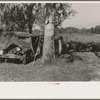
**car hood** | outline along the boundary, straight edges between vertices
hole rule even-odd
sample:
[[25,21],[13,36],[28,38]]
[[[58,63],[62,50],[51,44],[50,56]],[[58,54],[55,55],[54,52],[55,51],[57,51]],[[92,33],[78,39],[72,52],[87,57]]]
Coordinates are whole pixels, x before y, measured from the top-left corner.
[[31,45],[26,42],[22,40],[18,40],[16,41],[11,43],[6,47],[8,48],[12,45],[14,44],[15,45],[21,48],[22,49],[21,52],[23,55],[27,50],[31,50]]
[[31,49],[31,45],[26,42],[22,40],[18,40],[14,42],[14,44],[22,48],[26,48]]

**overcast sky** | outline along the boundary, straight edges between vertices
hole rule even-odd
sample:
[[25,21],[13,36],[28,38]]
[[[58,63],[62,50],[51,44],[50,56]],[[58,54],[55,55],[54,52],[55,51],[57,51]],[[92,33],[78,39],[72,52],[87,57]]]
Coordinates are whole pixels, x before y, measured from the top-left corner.
[[78,12],[74,17],[70,18],[65,20],[62,25],[63,27],[67,27],[72,26],[70,27],[84,28],[88,28],[98,25],[100,25],[100,3],[72,3],[72,8]]

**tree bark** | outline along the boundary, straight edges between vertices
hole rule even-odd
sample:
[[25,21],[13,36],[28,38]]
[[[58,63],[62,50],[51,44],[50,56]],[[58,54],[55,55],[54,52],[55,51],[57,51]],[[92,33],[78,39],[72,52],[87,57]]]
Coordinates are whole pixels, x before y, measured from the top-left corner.
[[54,26],[52,22],[53,18],[53,14],[49,19],[48,21],[49,21],[46,25],[45,23],[44,36],[44,42],[43,49],[42,62],[54,60],[55,58],[55,56],[54,51],[55,53],[54,46],[54,37],[53,39],[54,33]]

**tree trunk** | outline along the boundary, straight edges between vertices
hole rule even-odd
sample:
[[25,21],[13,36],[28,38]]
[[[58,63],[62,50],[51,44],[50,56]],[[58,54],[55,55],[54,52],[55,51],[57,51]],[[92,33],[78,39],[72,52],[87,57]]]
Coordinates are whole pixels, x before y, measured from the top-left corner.
[[32,25],[30,24],[28,25],[29,31],[29,33],[32,34]]
[[44,42],[43,49],[42,62],[47,61],[54,60],[55,58],[55,57],[54,50],[55,52],[54,47],[54,37],[53,39],[54,33],[54,26],[52,22],[53,17],[52,15],[49,19],[48,24],[45,24],[44,37]]
[[[33,48],[34,42],[34,38],[32,36],[30,39],[31,43],[31,47],[34,53],[34,46]],[[29,34],[32,34],[32,27],[31,23],[28,24]]]
[[32,47],[34,51],[35,55],[37,50],[39,39],[39,37],[35,36],[37,37],[32,37],[31,39],[32,43]]

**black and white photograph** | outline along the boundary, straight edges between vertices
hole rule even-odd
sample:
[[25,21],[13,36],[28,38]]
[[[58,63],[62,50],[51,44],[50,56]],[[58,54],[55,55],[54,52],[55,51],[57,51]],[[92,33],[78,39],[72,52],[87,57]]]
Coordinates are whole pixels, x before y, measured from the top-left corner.
[[36,98],[43,99],[85,99],[100,99],[100,40],[100,2],[95,1],[35,1],[19,1],[0,1],[0,99],[38,99]]
[[0,3],[0,82],[52,82],[59,81],[66,82],[71,81],[69,82],[82,81],[100,81],[100,3],[66,3],[68,2],[62,3],[26,3],[18,3],[14,2],[16,3]]

